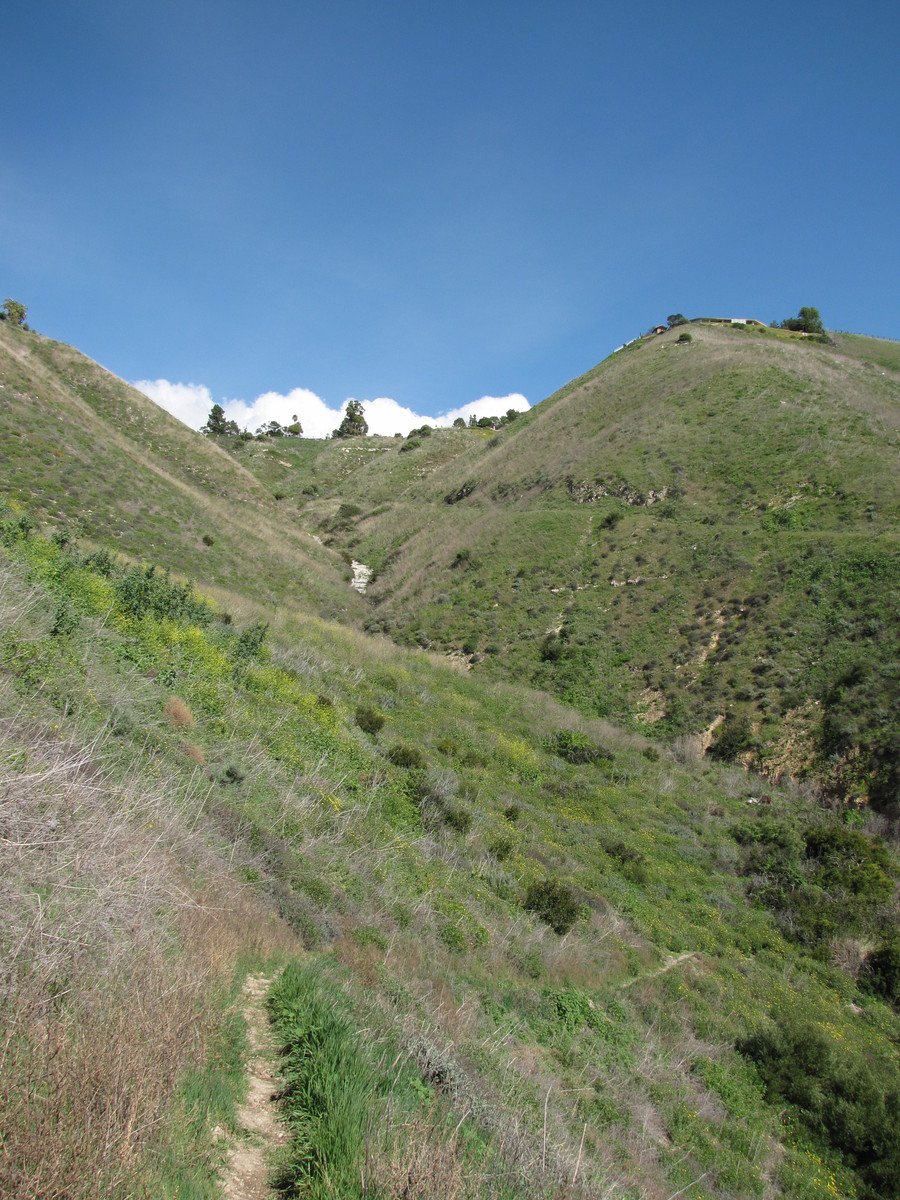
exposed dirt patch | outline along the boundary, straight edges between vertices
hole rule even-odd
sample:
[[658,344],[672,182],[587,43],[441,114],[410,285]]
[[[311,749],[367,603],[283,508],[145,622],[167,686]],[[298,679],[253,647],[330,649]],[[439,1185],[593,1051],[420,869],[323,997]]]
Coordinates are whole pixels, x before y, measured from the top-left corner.
[[273,1095],[275,1088],[274,1047],[264,1007],[264,998],[272,980],[262,976],[248,976],[244,984],[242,1010],[247,1026],[249,1053],[247,1068],[248,1089],[246,1099],[237,1112],[238,1131],[231,1143],[224,1172],[222,1193],[225,1200],[266,1200],[270,1195],[268,1184],[268,1160],[271,1150],[283,1141],[285,1136],[277,1120],[277,1111]]
[[637,715],[640,720],[647,724],[653,724],[663,719],[666,715],[665,695],[661,691],[648,686],[640,692]]

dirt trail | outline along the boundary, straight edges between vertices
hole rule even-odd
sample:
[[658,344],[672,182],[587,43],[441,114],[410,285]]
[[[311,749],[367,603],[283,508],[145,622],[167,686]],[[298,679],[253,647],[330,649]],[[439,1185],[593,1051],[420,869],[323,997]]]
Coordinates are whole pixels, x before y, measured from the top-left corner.
[[650,972],[627,981],[621,985],[623,990],[637,983],[642,983],[655,978],[670,971],[682,963],[697,958],[697,951],[688,951],[668,958],[662,966]]
[[223,1176],[222,1194],[225,1200],[265,1200],[271,1195],[267,1184],[269,1151],[284,1140],[284,1134],[278,1122],[273,1094],[275,1088],[274,1047],[263,1003],[271,981],[266,976],[248,976],[244,984],[242,1011],[246,1022],[249,1048],[247,1067],[248,1089],[246,1100],[237,1112],[238,1131],[231,1143]]

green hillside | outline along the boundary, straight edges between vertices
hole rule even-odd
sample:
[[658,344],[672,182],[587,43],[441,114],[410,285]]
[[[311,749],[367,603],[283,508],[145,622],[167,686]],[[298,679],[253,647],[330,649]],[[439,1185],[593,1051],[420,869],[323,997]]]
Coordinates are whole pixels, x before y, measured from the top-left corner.
[[[263,1136],[241,1117],[254,1050],[242,1000],[249,983],[266,991],[271,1025],[281,1135],[266,1144],[271,1195],[336,1200],[672,1200],[880,1200],[899,1188],[896,872],[885,819],[862,807],[822,804],[816,789],[704,757],[698,741],[678,734],[717,710],[700,685],[720,655],[670,631],[736,588],[746,619],[728,609],[719,629],[746,674],[773,619],[798,625],[770,654],[779,672],[804,664],[795,706],[802,709],[831,661],[821,622],[860,674],[840,686],[879,737],[887,724],[874,709],[877,628],[857,635],[848,583],[863,621],[887,621],[889,418],[897,384],[884,365],[785,338],[698,329],[687,347],[666,336],[623,351],[502,431],[440,431],[411,443],[387,439],[209,444],[67,347],[3,327],[0,533],[0,894],[9,919],[0,931],[0,1009],[7,1035],[0,1071],[0,1193],[14,1197],[219,1199],[237,1149],[258,1150]],[[660,678],[657,722],[634,717],[651,655],[675,678]],[[343,554],[377,567],[371,599],[354,594]],[[434,648],[405,647],[353,624],[360,616]],[[669,578],[611,588],[609,576],[652,569]],[[734,704],[766,714],[756,695]]]
[[[893,600],[898,583],[896,457],[900,386],[897,343],[839,334],[833,347],[776,331],[692,325],[690,343],[678,344],[679,330],[635,343],[609,358],[500,432],[445,429],[411,443],[378,438],[302,447],[295,466],[279,468],[278,485],[303,506],[307,526],[374,569],[368,625],[408,643],[464,654],[479,670],[548,689],[587,714],[605,716],[669,737],[701,734],[724,717],[751,731],[741,744],[771,771],[828,773],[837,790],[892,805],[889,763],[898,745],[890,725],[896,648]],[[243,449],[238,458],[254,471],[261,459]]]
[[74,523],[86,537],[128,556],[151,557],[156,564],[227,592],[252,594],[260,601],[274,606],[290,599],[324,614],[352,618],[357,607],[346,566],[299,528],[295,514],[220,448],[201,438],[134,389],[70,347],[0,321],[0,496],[18,501],[39,521]]

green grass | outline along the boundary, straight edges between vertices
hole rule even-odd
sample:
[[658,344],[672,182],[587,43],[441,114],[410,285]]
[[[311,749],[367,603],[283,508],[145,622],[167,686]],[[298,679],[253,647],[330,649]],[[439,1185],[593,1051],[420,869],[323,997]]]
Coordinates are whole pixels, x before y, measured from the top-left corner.
[[[297,449],[291,475],[297,496],[309,488],[302,519],[334,546],[373,567],[367,628],[417,646],[465,654],[478,672],[543,687],[583,712],[668,737],[700,731],[727,712],[744,712],[753,723],[758,764],[829,774],[829,786],[850,797],[878,796],[891,786],[882,766],[897,738],[888,697],[897,684],[883,646],[896,644],[892,599],[898,584],[896,457],[899,384],[896,343],[838,334],[834,348],[782,333],[699,326],[691,346],[675,345],[676,332],[629,346],[555,394],[495,437],[472,431],[438,431],[410,455],[388,438]],[[853,663],[874,685],[847,706],[841,681]],[[837,745],[824,726],[830,721],[844,729]]]
[[[896,1013],[855,984],[855,966],[893,919],[884,886],[856,887],[868,857],[893,878],[864,811],[824,814],[805,789],[769,783],[665,741],[724,712],[747,715],[761,762],[776,763],[787,735],[819,752],[796,761],[821,771],[826,737],[837,784],[858,795],[871,785],[871,763],[852,753],[889,732],[891,595],[896,569],[889,448],[897,385],[860,340],[832,348],[764,334],[698,329],[686,348],[666,336],[627,348],[500,433],[438,431],[407,453],[392,439],[233,445],[235,460],[183,429],[69,349],[0,330],[11,425],[1,443],[7,505],[0,518],[0,716],[89,748],[103,742],[103,772],[162,787],[222,868],[289,924],[317,959],[284,975],[275,1003],[289,1070],[284,1104],[297,1133],[282,1182],[358,1195],[358,1165],[378,1149],[370,1186],[397,1190],[419,1151],[467,1196],[548,1197],[578,1176],[585,1195],[668,1195],[686,1187],[695,1200],[773,1196],[852,1199],[860,1183],[837,1141],[810,1137],[797,1107],[773,1095],[738,1046],[787,1022],[813,1024],[833,1057],[893,1088]],[[208,1127],[231,1120],[240,1032],[226,1021],[212,1058],[184,1083],[156,1162],[159,1194],[208,1195],[216,1162]],[[803,942],[796,928],[820,887],[854,919]],[[527,905],[548,879],[575,901],[562,937]],[[369,606],[351,593],[334,549],[377,568]],[[405,648],[322,617],[360,614],[421,648]],[[477,668],[467,674],[432,651],[463,650]],[[333,544],[330,550],[289,529],[300,518]],[[837,829],[835,858],[819,855],[819,828]],[[219,521],[212,546],[197,548],[205,513]],[[779,859],[776,826],[798,834]],[[772,851],[762,871],[747,847]],[[370,1138],[385,1113],[386,1142]]]
[[280,1056],[280,1105],[291,1139],[276,1168],[272,1186],[278,1195],[303,1195],[355,1200],[363,1195],[360,1184],[367,1128],[376,1084],[375,1070],[360,1042],[351,1018],[341,1011],[340,992],[327,990],[312,966],[289,965],[271,989],[268,1004]]
[[68,346],[0,324],[0,375],[3,403],[0,407],[0,497],[21,503],[42,522],[73,527],[98,544],[133,557],[150,556],[155,563],[223,592],[253,594],[258,600],[275,606],[289,598],[319,612],[352,619],[360,607],[343,564],[297,529],[296,507],[275,501],[272,493],[222,449],[194,433],[139,393]]
[[[27,533],[13,516],[5,528],[7,570],[39,599],[30,616],[0,638],[0,660],[24,705],[51,706],[57,723],[90,733],[115,719],[113,760],[168,777],[187,791],[199,768],[184,746],[202,751],[209,836],[226,840],[234,868],[303,935],[349,973],[349,995],[360,1010],[373,1001],[407,1039],[415,1028],[435,1049],[416,1058],[426,1088],[438,1077],[456,1081],[444,1099],[462,1113],[471,1105],[473,1134],[492,1147],[519,1145],[520,1180],[537,1175],[547,1088],[552,1169],[570,1176],[586,1122],[583,1182],[598,1189],[624,1178],[635,1197],[654,1186],[674,1190],[707,1171],[707,1196],[755,1196],[770,1165],[771,1142],[794,1137],[759,1091],[742,1089],[743,1115],[724,1121],[711,1094],[735,1068],[733,1045],[788,1012],[815,1021],[851,1059],[883,1058],[893,1018],[882,1003],[858,991],[849,976],[785,938],[768,909],[750,903],[734,830],[747,820],[754,780],[715,766],[681,766],[666,752],[647,758],[642,740],[585,719],[538,694],[465,676],[421,652],[405,652],[311,617],[283,611],[248,656],[241,632],[171,589],[172,611],[129,612],[126,569]],[[571,888],[579,901],[576,924],[563,940],[523,907],[529,885],[550,876]],[[549,749],[551,734],[577,728],[608,753],[595,762],[567,762]],[[819,820],[815,806],[795,792],[775,790],[768,813],[802,824]],[[360,704],[385,714],[385,727],[367,734],[356,722]],[[174,726],[164,713],[173,694],[189,708],[194,724]],[[398,767],[388,754],[398,743],[418,749],[420,760]],[[50,631],[61,602],[75,615],[64,634]],[[650,1131],[662,1127],[670,1140],[648,1156]],[[798,1149],[791,1178],[814,1178]],[[468,813],[469,822],[446,822],[446,811]]]

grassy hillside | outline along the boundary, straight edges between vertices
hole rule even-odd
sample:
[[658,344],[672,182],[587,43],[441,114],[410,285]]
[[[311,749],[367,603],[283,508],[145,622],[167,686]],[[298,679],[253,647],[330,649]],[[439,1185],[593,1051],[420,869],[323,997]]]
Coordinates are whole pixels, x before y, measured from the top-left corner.
[[274,606],[289,599],[323,614],[352,618],[358,599],[349,587],[349,570],[298,527],[295,510],[281,502],[226,453],[187,428],[142,395],[70,347],[0,322],[0,495],[20,501],[37,520],[70,523],[99,544],[132,556],[150,556],[158,565],[232,592],[252,591],[262,601]]
[[[881,345],[855,339],[835,349],[774,335],[699,329],[685,346],[667,336],[624,350],[500,433],[446,430],[412,441],[233,443],[230,457],[68,348],[2,326],[0,526],[0,875],[7,922],[0,933],[0,1007],[9,1036],[0,1065],[0,1191],[11,1196],[216,1198],[228,1147],[238,1144],[246,1039],[236,999],[248,968],[273,980],[267,1003],[281,1059],[283,1144],[271,1164],[274,1194],[350,1199],[663,1200],[877,1200],[898,1190],[896,862],[884,840],[888,822],[861,807],[823,807],[803,784],[776,784],[704,756],[693,731],[723,711],[753,716],[761,740],[793,730],[792,769],[827,729],[853,744],[884,735],[892,504],[888,456],[897,386]],[[354,595],[339,550],[377,568],[371,602]],[[407,648],[322,614],[385,622],[425,648]],[[857,783],[866,785],[872,762],[856,759]]]
[[[0,660],[4,717],[72,744],[89,745],[106,731],[105,773],[141,782],[118,835],[140,834],[122,859],[33,861],[16,876],[7,866],[53,819],[69,838],[83,806],[36,811],[4,841],[4,879],[41,877],[43,902],[56,921],[69,885],[89,883],[86,867],[145,896],[149,912],[166,914],[158,888],[182,894],[154,864],[159,853],[210,879],[212,853],[229,858],[222,877],[243,879],[245,904],[273,906],[313,953],[306,968],[288,973],[271,998],[279,1037],[299,1066],[283,1096],[292,1136],[278,1169],[282,1188],[306,1187],[311,1195],[400,1196],[411,1178],[422,1196],[541,1196],[660,1198],[682,1189],[696,1200],[731,1197],[878,1197],[899,1178],[887,1145],[897,1076],[889,1040],[895,1025],[883,977],[864,965],[865,949],[888,942],[893,868],[882,847],[847,819],[826,815],[796,790],[775,791],[762,807],[754,779],[734,769],[688,763],[531,691],[483,682],[433,658],[282,608],[267,634],[250,600],[229,625],[208,602],[152,573],[34,532],[20,514],[7,510],[0,530],[3,609]],[[94,1011],[107,1010],[116,960],[98,927],[83,938],[106,973],[92,976]],[[70,923],[45,930],[66,940],[37,994],[51,996],[54,978],[73,976]],[[44,1143],[26,1136],[43,1102],[36,1093],[19,1117],[23,1162],[41,1161]],[[34,771],[15,747],[7,767],[15,801]],[[801,1084],[820,1097],[841,1089],[844,1118],[801,1099]],[[124,1053],[147,1036],[124,1021],[112,1042]],[[21,1026],[22,1052],[41,1053],[41,1026]],[[142,1151],[143,1179],[162,1153],[152,1137]],[[240,911],[229,885],[218,890],[217,908]],[[148,788],[165,788],[167,816],[148,800]],[[126,906],[123,951],[138,954]],[[131,1120],[121,1104],[107,1120],[117,1131]],[[110,1078],[103,1086],[121,1100],[126,1081]],[[317,1161],[343,1183],[330,1192]],[[772,1072],[773,1057],[792,1074],[787,1082]],[[167,1150],[176,1165],[197,1152]],[[21,962],[16,988],[32,977]]]
[[[827,773],[836,790],[892,807],[896,782],[886,764],[896,757],[896,730],[891,724],[896,635],[892,601],[898,584],[896,459],[899,383],[897,343],[838,334],[832,347],[778,331],[691,326],[692,343],[678,344],[679,330],[626,347],[500,432],[439,430],[416,445],[384,438],[287,448],[277,485],[303,506],[307,525],[374,569],[368,625],[407,642],[464,654],[480,671],[545,687],[589,715],[608,716],[669,737],[730,725],[734,744],[775,771]],[[244,450],[242,461],[253,471],[272,461]]]

